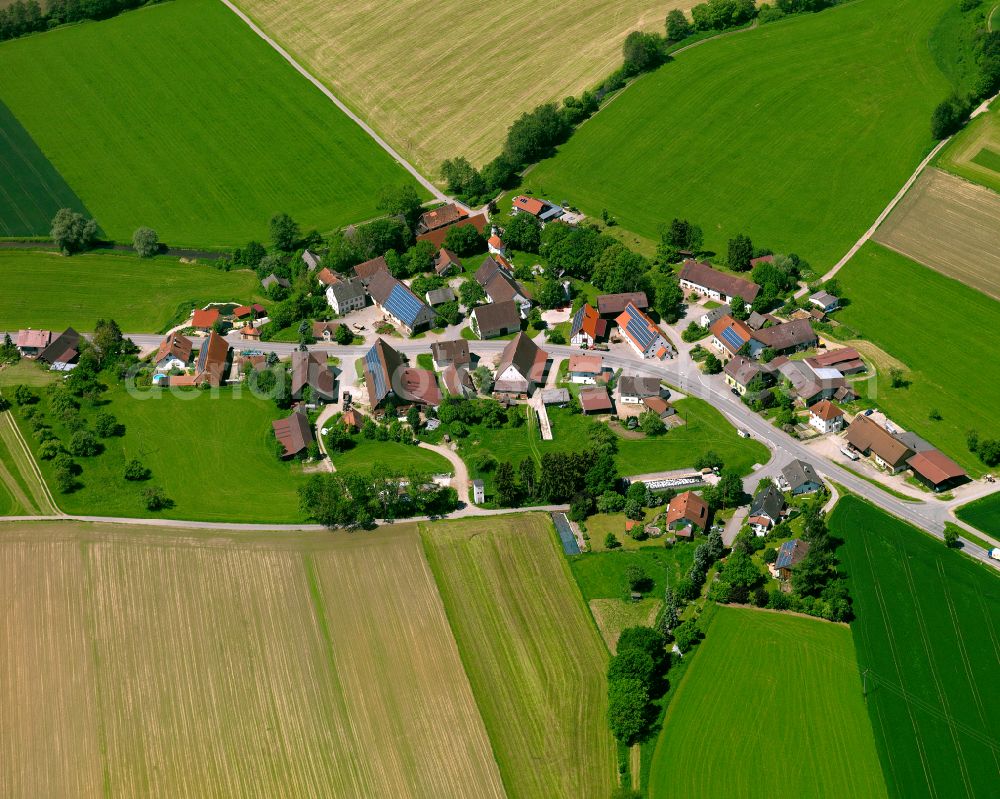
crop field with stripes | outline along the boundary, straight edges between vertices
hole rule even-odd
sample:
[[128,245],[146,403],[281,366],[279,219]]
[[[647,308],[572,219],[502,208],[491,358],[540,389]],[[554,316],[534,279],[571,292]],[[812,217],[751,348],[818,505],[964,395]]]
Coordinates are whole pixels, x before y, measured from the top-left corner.
[[29,526],[0,524],[0,764],[0,795],[7,797],[361,797],[504,799],[500,774],[415,527],[404,524],[370,534],[243,534],[38,522]]
[[864,702],[850,631],[845,626],[775,612],[719,606],[707,629],[706,638],[688,657],[692,659],[668,708],[654,756],[649,781],[649,799],[670,799],[720,797],[801,799],[805,797],[886,797],[886,790]]
[[903,799],[967,797],[974,799],[996,797],[1000,778],[1000,694],[997,690],[997,676],[1000,672],[1000,580],[996,575],[910,526],[851,496],[841,500],[830,519],[831,532],[845,541],[839,555],[849,580],[857,618],[852,625],[859,667],[866,675],[869,711],[890,796]]
[[551,799],[556,796],[577,799],[606,799],[615,783],[615,745],[608,729],[605,673],[608,654],[571,575],[547,515],[534,514],[453,521],[421,526],[425,547],[509,796],[521,799]]
[[6,153],[0,136],[0,180],[9,172],[13,201],[0,192],[0,235],[26,232],[47,235],[51,217],[59,205],[84,205],[108,236],[127,243],[140,224],[156,228],[161,240],[174,245],[231,246],[266,237],[268,220],[277,212],[288,212],[306,229],[325,231],[375,216],[379,189],[413,179],[362,130],[217,0],[175,0],[118,15],[110,20],[74,25],[0,44],[0,100],[17,121],[18,157]]

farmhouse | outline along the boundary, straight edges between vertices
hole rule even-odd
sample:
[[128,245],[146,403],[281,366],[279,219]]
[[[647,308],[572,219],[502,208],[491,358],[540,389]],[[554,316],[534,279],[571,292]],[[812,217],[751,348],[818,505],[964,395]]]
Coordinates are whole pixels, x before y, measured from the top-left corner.
[[615,319],[622,333],[637,353],[644,358],[654,358],[662,359],[670,356],[671,350],[670,345],[658,328],[648,317],[633,305],[629,303],[623,313]]
[[503,258],[494,258],[491,256],[486,256],[474,276],[479,285],[485,289],[487,285],[499,271],[511,277],[513,271],[509,269],[509,263]]
[[480,339],[485,339],[510,334],[520,330],[521,318],[519,307],[513,300],[476,306],[471,313],[471,325],[473,330]]
[[847,429],[846,438],[851,447],[866,456],[871,456],[876,464],[894,474],[905,468],[907,460],[917,453],[900,441],[868,416],[858,414]]
[[494,231],[487,240],[488,250],[490,253],[504,257],[506,256],[506,246],[498,234]]
[[709,328],[719,320],[725,316],[731,316],[731,307],[728,305],[719,305],[721,306],[705,311],[698,320],[700,327]]
[[709,264],[686,259],[679,274],[679,282],[682,289],[702,295],[723,303],[731,303],[736,297],[740,297],[748,304],[753,302],[760,290],[757,284],[732,275],[715,270]]
[[[526,316],[531,306],[531,301],[523,287],[516,281],[493,258],[488,258],[476,273],[476,280],[483,286],[490,303],[512,301],[516,302],[522,316]],[[487,262],[491,262],[496,266],[495,270]],[[481,274],[486,281],[480,279]]]
[[376,305],[381,309],[408,335],[430,326],[436,318],[434,311],[422,301],[404,284],[395,278],[387,271],[380,271],[373,275],[368,284],[368,289]]
[[525,334],[521,332],[507,344],[501,356],[496,372],[495,393],[522,395],[530,394],[538,383],[542,383],[548,358],[547,353],[541,349]]
[[828,399],[824,399],[809,408],[809,424],[818,431],[823,434],[839,431],[843,427],[845,419],[843,411],[836,405]]
[[810,406],[825,398],[844,396],[844,392],[849,391],[846,381],[839,371],[832,369],[813,368],[807,361],[792,361],[783,356],[771,362],[770,366],[775,367],[780,374],[789,381],[793,390],[806,406]]
[[775,525],[781,520],[785,507],[785,500],[780,491],[772,484],[768,483],[766,487],[758,491],[754,497],[748,513],[747,523],[757,536],[764,536]]
[[798,495],[815,492],[821,489],[823,485],[821,480],[810,463],[795,458],[782,469],[782,478],[789,491],[794,495]]
[[287,289],[291,286],[290,281],[284,278],[278,276],[271,272],[268,276],[261,280],[261,286],[266,290],[270,289],[272,286],[276,286]]
[[677,536],[689,538],[706,528],[708,519],[708,505],[701,497],[690,491],[686,491],[671,499],[666,512],[665,521],[667,529],[673,531]]
[[512,213],[526,213],[537,218],[544,224],[563,215],[563,209],[559,206],[546,200],[530,197],[523,195],[518,195],[512,199]]
[[307,248],[303,252],[301,257],[310,272],[315,270],[320,265],[320,256],[316,253]]
[[596,342],[604,338],[607,332],[607,320],[601,317],[597,310],[588,303],[584,303],[577,311],[572,319],[570,340],[572,345],[579,346],[593,347]]
[[954,461],[936,449],[931,449],[918,452],[906,460],[915,478],[934,490],[939,491],[947,489],[964,482],[967,478],[967,473]]
[[650,410],[656,414],[663,421],[676,414],[676,410],[673,406],[660,396],[650,396],[643,399],[642,403]]
[[600,355],[574,355],[569,358],[567,375],[570,381],[579,384],[595,384],[604,378],[606,380],[603,360]]
[[348,280],[342,280],[330,285],[326,289],[326,300],[335,313],[342,316],[353,311],[362,309],[366,304],[368,292],[364,282],[356,277]]
[[432,359],[436,369],[443,369],[451,365],[458,367],[469,367],[471,360],[468,342],[463,339],[453,339],[453,340],[433,342],[431,346]]
[[611,413],[613,410],[611,399],[606,388],[602,386],[581,389],[578,396],[581,409],[584,414],[599,413]]
[[807,319],[790,321],[779,325],[763,328],[753,333],[753,338],[760,343],[760,348],[770,348],[780,354],[801,350],[814,346],[818,343],[818,339]]
[[388,265],[383,256],[378,256],[353,267],[354,275],[367,285],[373,277],[383,272],[389,272]]
[[864,372],[867,368],[856,348],[845,347],[820,353],[806,360],[812,365],[821,368],[834,368],[846,375]]
[[298,350],[292,353],[291,364],[291,396],[293,400],[299,401],[304,399],[306,387],[310,389],[312,403],[327,403],[336,401],[336,394],[334,374],[328,365],[324,353],[318,351],[304,352]]
[[222,385],[227,369],[227,364],[230,353],[229,345],[223,337],[212,330],[207,339],[202,343],[195,366],[194,384],[206,383],[216,387]]
[[416,228],[418,234],[422,234],[452,225],[467,215],[461,207],[454,203],[450,203],[422,214],[419,218]]
[[662,386],[659,379],[653,377],[623,376],[618,382],[619,397],[621,402],[625,404],[641,404],[647,397],[660,397],[665,398],[669,397],[670,392]]
[[215,308],[210,308],[206,309],[199,309],[194,311],[192,317],[191,326],[195,329],[204,332],[210,331],[219,319],[221,315],[219,309]]
[[824,313],[829,313],[839,308],[839,298],[824,291],[820,291],[811,295],[809,298],[810,303],[815,306]]
[[236,307],[232,312],[233,318],[237,320],[254,320],[266,316],[266,309],[259,304],[255,303],[251,305],[245,305]]
[[396,397],[406,402],[436,405],[441,401],[435,373],[427,370],[408,368],[404,357],[380,337],[364,356],[364,368],[365,380],[370,406],[374,409],[389,397]]
[[475,395],[476,391],[472,376],[464,366],[459,366],[454,363],[450,363],[444,370],[442,374],[442,378],[446,389],[452,396],[459,397],[470,397]]
[[316,273],[316,277],[321,289],[324,289],[340,282],[341,278],[335,273],[329,269],[324,267],[320,271]]
[[25,358],[33,359],[37,357],[50,343],[54,334],[50,331],[46,330],[35,330],[30,328],[25,330],[19,330],[17,336],[15,344],[21,356]]
[[462,269],[462,263],[458,256],[452,251],[442,247],[435,256],[434,267],[435,273],[439,276],[445,276],[453,272],[460,272]]
[[168,372],[173,369],[185,369],[191,360],[193,346],[192,341],[176,332],[168,334],[161,343],[153,360],[157,371],[162,372]]
[[752,330],[756,331],[768,326],[782,324],[779,319],[770,314],[762,314],[753,310],[746,319],[746,323]]
[[727,385],[734,389],[742,396],[746,395],[750,384],[757,378],[767,374],[757,362],[740,355],[734,355],[727,361],[723,370],[724,379]]
[[429,306],[434,307],[456,300],[456,296],[453,290],[447,286],[430,290],[425,293],[425,301]]
[[597,299],[597,308],[600,315],[606,319],[613,320],[623,312],[630,305],[643,312],[648,309],[648,300],[644,292],[631,292],[627,293],[600,295]]
[[312,336],[313,338],[327,342],[334,340],[338,328],[341,323],[333,322],[314,322],[312,325]]
[[437,248],[441,248],[443,245],[450,229],[471,226],[475,227],[477,231],[482,235],[488,223],[485,214],[476,214],[469,216],[464,216],[453,223],[424,233],[420,233],[417,237],[417,241],[429,241]]
[[746,324],[727,315],[716,321],[710,329],[712,337],[710,343],[721,355],[723,359],[727,360],[740,353],[744,346],[748,346],[752,356],[761,348],[753,343],[753,332]]
[[795,539],[783,543],[779,548],[775,562],[768,567],[773,577],[784,582],[790,579],[795,567],[804,560],[809,550],[809,543],[799,539]]
[[305,452],[314,439],[313,431],[304,412],[295,411],[288,417],[272,422],[272,426],[275,437],[283,448],[282,457],[287,458],[294,457]]
[[73,369],[79,355],[80,334],[70,327],[50,342],[37,356],[37,360],[48,363],[53,371],[67,371]]

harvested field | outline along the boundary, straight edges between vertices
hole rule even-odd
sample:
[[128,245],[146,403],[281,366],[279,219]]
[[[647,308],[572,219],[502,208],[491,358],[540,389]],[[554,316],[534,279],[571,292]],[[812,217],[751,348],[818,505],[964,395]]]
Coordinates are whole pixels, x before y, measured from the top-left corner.
[[505,792],[414,526],[403,525],[369,535],[235,536],[65,524],[0,527],[0,598],[6,611],[0,648],[0,763],[0,796],[207,797],[457,797],[501,799]]
[[1000,300],[1000,194],[991,190],[936,169],[927,169],[874,235],[877,241],[937,271],[954,278],[995,298]]
[[474,3],[403,0],[392,2],[329,3],[318,0],[239,0],[239,6],[424,173],[436,180],[442,160],[462,155],[479,165],[498,155],[507,128],[521,114],[544,102],[555,101],[593,86],[621,65],[621,44],[629,31],[640,28],[662,32],[665,16],[670,7],[691,8],[694,0],[579,0],[568,14],[565,6],[518,0],[487,0]]
[[[1000,102],[994,102],[988,112],[981,115],[969,123],[938,156],[936,164],[941,168],[1000,192]],[[994,12],[994,22],[1000,18],[1000,13]]]
[[421,525],[424,544],[509,795],[521,799],[549,799],[566,796],[575,799],[606,799],[615,781],[613,740],[605,722],[607,710],[605,676],[608,655],[569,572],[548,516],[539,514],[474,519]]
[[644,599],[638,602],[634,602],[617,599],[591,599],[588,604],[601,635],[610,651],[615,652],[618,639],[625,628],[636,626],[652,626],[663,603],[658,599]]

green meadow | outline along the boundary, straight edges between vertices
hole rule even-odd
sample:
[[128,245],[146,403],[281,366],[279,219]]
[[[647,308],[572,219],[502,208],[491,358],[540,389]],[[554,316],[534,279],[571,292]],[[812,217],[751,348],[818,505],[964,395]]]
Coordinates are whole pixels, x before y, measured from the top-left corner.
[[[101,410],[112,413],[125,428],[124,436],[101,439],[105,450],[97,456],[74,458],[83,471],[78,477],[79,489],[66,495],[55,492],[51,461],[38,461],[62,511],[72,514],[135,517],[163,516],[169,518],[235,522],[298,522],[304,520],[298,504],[299,467],[276,458],[271,421],[288,414],[277,410],[273,402],[230,388],[220,389],[215,397],[211,391],[148,389],[136,398],[118,384],[102,396]],[[147,511],[142,497],[142,489],[151,484],[159,485],[175,505],[159,514]],[[123,476],[125,465],[136,458],[153,472],[149,482],[127,482]],[[55,435],[65,444],[72,434],[53,412],[46,415]],[[38,456],[38,445],[26,420],[19,418],[21,431]],[[89,420],[94,411],[84,410],[84,418]],[[40,407],[47,408],[48,399],[43,396]]]
[[688,657],[691,661],[669,705],[652,762],[648,790],[649,799],[721,797],[802,799],[806,797],[886,797],[886,789],[865,704],[849,628],[819,620],[766,611],[718,606],[702,642]]
[[127,332],[156,332],[182,320],[193,307],[200,307],[209,302],[249,302],[260,298],[260,285],[254,273],[245,270],[225,272],[204,264],[190,264],[166,257],[143,259],[126,255],[95,253],[65,257],[51,251],[0,251],[0,281],[4,289],[0,294],[0,330],[14,330],[25,327],[60,329],[71,326],[83,331],[91,330],[98,318],[113,318]]
[[974,501],[959,508],[956,512],[958,518],[996,538],[1000,538],[1000,493],[995,493]]
[[[1000,344],[1000,302],[877,244],[869,243],[836,275],[849,305],[837,313],[837,318],[907,365],[907,387],[892,389],[887,374],[880,374],[874,401],[905,429],[912,429],[947,453],[972,473],[982,473],[985,467],[966,447],[966,432],[975,428],[983,438],[1000,438],[997,391],[1000,380],[1000,360],[993,356]],[[930,420],[931,410],[938,410],[941,420]]]
[[928,129],[931,110],[949,92],[949,82],[935,65],[928,48],[929,35],[952,0],[865,0],[768,24],[697,47],[636,82],[579,129],[557,155],[531,171],[525,182],[539,194],[574,203],[593,217],[606,208],[626,230],[654,240],[662,224],[683,216],[703,226],[706,247],[724,254],[727,240],[742,230],[758,245],[799,254],[822,272],[840,258],[880,213],[933,143]]
[[1000,578],[993,572],[908,525],[851,495],[840,501],[830,519],[831,532],[845,542],[837,553],[849,581],[856,617],[852,627],[859,668],[867,673],[868,707],[890,795],[902,799],[925,797],[994,797],[1000,781],[1000,694],[994,689],[1000,661],[1000,625],[996,612],[1000,598]]
[[354,446],[333,456],[332,462],[338,471],[369,471],[376,463],[387,466],[401,474],[417,471],[422,473],[445,474],[454,471],[449,461],[438,453],[414,446],[392,441],[381,442],[365,439],[358,435],[351,438]]
[[326,230],[373,216],[380,187],[411,179],[378,145],[221,3],[210,0],[173,0],[100,22],[76,25],[0,45],[1,99],[110,237],[127,242],[138,225],[156,228],[162,240],[175,245],[230,246],[266,236],[268,219],[279,211],[289,212],[304,228]]

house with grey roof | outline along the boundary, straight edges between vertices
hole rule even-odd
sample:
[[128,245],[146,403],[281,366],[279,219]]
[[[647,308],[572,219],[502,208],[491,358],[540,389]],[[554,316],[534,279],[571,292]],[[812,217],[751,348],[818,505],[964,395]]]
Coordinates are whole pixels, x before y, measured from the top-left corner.
[[799,495],[819,491],[823,486],[822,481],[810,463],[796,459],[785,466],[781,472],[783,480],[789,491],[794,495]]
[[786,505],[784,497],[778,489],[769,482],[766,487],[758,491],[754,497],[747,518],[747,523],[757,536],[764,536],[776,524],[782,519]]
[[328,304],[340,316],[365,307],[367,301],[368,291],[365,285],[360,279],[352,278],[353,279],[339,281],[328,286],[325,292]]

